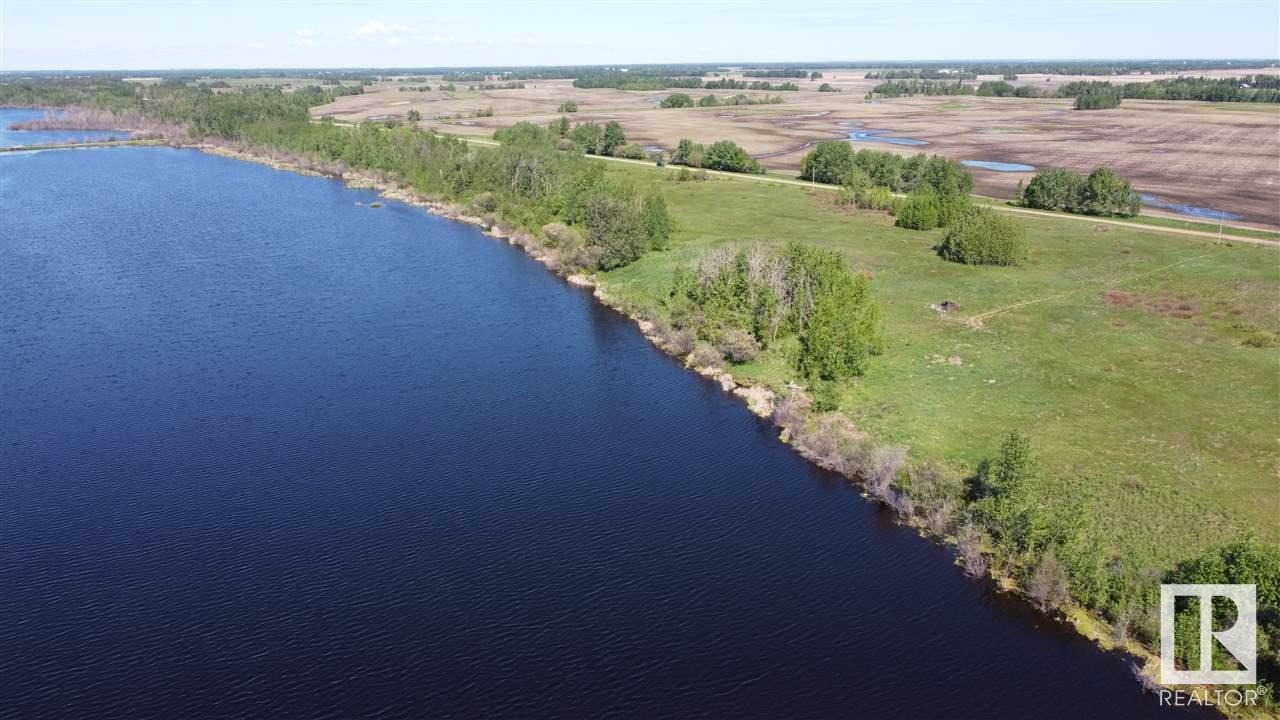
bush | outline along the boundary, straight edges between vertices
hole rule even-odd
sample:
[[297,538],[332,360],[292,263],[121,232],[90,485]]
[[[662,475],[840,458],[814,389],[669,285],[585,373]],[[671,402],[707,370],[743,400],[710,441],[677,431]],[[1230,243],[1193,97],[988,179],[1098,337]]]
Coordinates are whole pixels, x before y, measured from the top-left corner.
[[811,383],[810,390],[813,409],[820,412],[831,412],[839,409],[840,397],[838,383],[820,380]]
[[717,95],[709,94],[699,99],[698,104],[699,107],[715,107],[721,104]]
[[559,106],[557,112],[564,113],[572,113],[578,111],[578,106],[576,102],[572,101],[566,101]]
[[659,106],[664,109],[694,107],[694,102],[689,95],[682,93],[673,93],[662,100]]
[[624,145],[615,149],[613,153],[614,157],[639,160],[643,160],[647,157],[644,149],[640,145],[631,143]]
[[577,145],[571,140],[567,138],[561,138],[556,143],[555,147],[561,151],[571,151],[577,149]]
[[723,357],[717,349],[706,343],[699,342],[689,354],[687,360],[689,366],[700,369],[706,367],[719,367],[723,365]]
[[938,253],[944,258],[956,262],[977,265],[1015,265],[1027,256],[1027,244],[1023,227],[1011,218],[981,205],[968,208],[946,235]]
[[645,197],[641,210],[645,233],[649,241],[650,249],[661,250],[667,248],[672,226],[672,221],[667,209],[665,201],[661,195],[656,194]]
[[863,189],[857,194],[855,199],[856,205],[860,208],[878,210],[889,210],[892,206],[893,196],[891,191],[888,187],[882,186],[876,186]]
[[715,143],[706,149],[702,164],[705,168],[732,172],[762,174],[765,169],[742,148],[732,141],[723,140]]
[[557,222],[545,225],[542,229],[542,233],[545,243],[548,247],[566,250],[574,250],[581,247],[584,243],[583,238],[576,230],[562,223]]
[[483,192],[476,196],[472,203],[473,207],[478,211],[482,213],[489,213],[494,212],[497,208],[497,201],[492,192]]
[[733,328],[725,332],[719,344],[719,349],[732,363],[742,363],[754,360],[760,351],[760,344],[749,332],[737,328]]
[[896,209],[897,219],[895,223],[899,227],[918,230],[928,230],[940,226],[942,215],[941,205],[937,193],[927,190],[918,190],[910,195]]
[[667,349],[672,353],[678,356],[685,356],[692,352],[696,346],[696,337],[694,333],[687,329],[679,329],[677,330],[672,330],[665,335],[665,341]]

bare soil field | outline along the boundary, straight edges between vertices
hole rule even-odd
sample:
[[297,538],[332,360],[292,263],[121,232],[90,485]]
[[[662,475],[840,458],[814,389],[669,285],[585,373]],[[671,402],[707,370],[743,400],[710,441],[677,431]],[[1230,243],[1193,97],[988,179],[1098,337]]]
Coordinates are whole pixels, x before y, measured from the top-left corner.
[[[557,118],[559,104],[571,100],[579,105],[574,122],[618,120],[632,143],[671,149],[683,137],[706,143],[728,138],[740,144],[772,170],[795,173],[805,152],[816,141],[847,138],[851,132],[879,131],[876,136],[911,138],[928,144],[900,145],[880,141],[854,140],[854,146],[910,154],[927,151],[960,160],[1026,164],[1039,168],[1065,168],[1086,173],[1098,166],[1108,166],[1132,181],[1140,192],[1171,202],[1239,215],[1238,224],[1280,228],[1280,109],[1277,105],[1126,100],[1120,108],[1106,111],[1074,111],[1070,100],[960,96],[866,100],[866,92],[879,81],[866,79],[864,70],[826,69],[822,80],[793,80],[802,90],[780,93],[785,104],[660,110],[656,104],[671,92],[728,97],[740,91],[675,90],[650,92],[573,88],[571,80],[527,81],[524,89],[470,91],[460,82],[456,92],[442,92],[440,78],[428,78],[432,92],[400,91],[400,86],[424,83],[383,82],[370,86],[364,95],[348,96],[312,111],[315,115],[350,121],[406,116],[411,108],[421,113],[425,124],[442,132],[481,136],[523,120],[544,123]],[[1010,199],[1035,172],[1010,172],[972,168],[979,193]],[[1056,86],[1079,77],[1029,75],[1018,81]],[[1150,80],[1165,76],[1106,77],[1113,82]],[[1148,207],[1143,213],[1188,218],[1180,214]],[[829,83],[842,92],[818,93],[821,83]],[[1220,75],[1225,71],[1205,71],[1194,75]],[[1277,72],[1241,69],[1234,73]]]

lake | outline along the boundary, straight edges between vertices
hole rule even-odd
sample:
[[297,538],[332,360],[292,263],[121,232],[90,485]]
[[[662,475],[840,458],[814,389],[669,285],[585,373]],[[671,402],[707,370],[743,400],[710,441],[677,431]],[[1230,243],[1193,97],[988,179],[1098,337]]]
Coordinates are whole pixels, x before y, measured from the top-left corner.
[[10,108],[0,107],[0,147],[10,147],[123,139],[129,138],[130,133],[122,131],[108,130],[11,130],[10,125],[46,118],[48,111],[37,108]]
[[739,402],[653,348],[630,322],[501,241],[394,201],[372,209],[373,192],[187,150],[129,147],[0,155],[0,599],[0,708],[21,718],[443,717],[1156,717],[1163,712],[1132,678],[1126,662],[960,572],[949,551],[894,523],[839,478],[805,463]]

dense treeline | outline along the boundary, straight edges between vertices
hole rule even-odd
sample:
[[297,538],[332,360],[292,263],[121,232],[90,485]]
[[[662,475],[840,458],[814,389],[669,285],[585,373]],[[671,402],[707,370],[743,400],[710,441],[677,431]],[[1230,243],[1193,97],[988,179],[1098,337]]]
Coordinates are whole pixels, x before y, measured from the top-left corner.
[[913,69],[900,69],[872,72],[866,73],[865,78],[870,79],[896,80],[913,79],[936,80],[940,79],[957,80],[969,80],[976,79],[977,74],[970,71],[965,71],[942,69],[919,70]]
[[690,88],[695,89],[703,87],[703,81],[696,77],[676,77],[639,75],[631,72],[607,71],[587,73],[575,78],[573,83],[574,87],[586,89],[605,88],[640,91],[652,91],[670,88]]
[[707,343],[718,352],[710,357],[691,348],[694,363],[716,365],[721,354],[736,363],[752,360],[759,351],[778,345],[788,346],[797,373],[817,381],[836,381],[865,373],[871,357],[882,350],[880,311],[870,294],[870,283],[864,275],[850,272],[840,254],[792,242],[772,253],[758,246],[735,253],[723,249],[703,261],[695,271],[685,268],[676,269],[668,302],[673,330]]
[[1124,98],[1167,100],[1192,100],[1222,102],[1257,102],[1280,103],[1280,75],[1250,75],[1241,77],[1223,78],[1204,78],[1182,77],[1142,83],[1126,83],[1121,88]]
[[742,73],[744,77],[756,78],[785,79],[791,78],[802,79],[817,79],[821,77],[822,73],[812,73],[806,70],[798,68],[785,68],[783,69],[759,70],[749,70]]
[[766,170],[756,159],[751,157],[745,150],[732,141],[724,140],[713,143],[709,148],[686,138],[679,141],[675,150],[671,153],[670,162],[675,165],[731,172],[755,174],[763,174]]
[[955,96],[972,95],[976,92],[974,87],[957,80],[953,82],[929,80],[898,80],[881,83],[873,87],[869,95],[890,98],[919,95],[932,96]]
[[1141,207],[1141,198],[1128,182],[1106,167],[1099,167],[1086,177],[1068,170],[1052,169],[1040,171],[1021,192],[1017,201],[1024,207],[1093,215],[1130,217],[1138,214]]
[[[969,196],[974,186],[973,176],[955,160],[922,153],[907,158],[891,152],[862,149],[855,152],[848,142],[841,141],[819,142],[801,161],[801,178],[841,186],[840,202],[870,209],[891,209],[896,216],[896,224],[905,228],[923,230],[953,225],[972,206]],[[909,193],[905,199],[891,200],[892,192]]]
[[785,100],[780,96],[772,96],[768,95],[754,96],[739,93],[732,96],[720,96],[709,94],[699,99],[697,105],[701,107],[714,107],[722,105],[730,106],[772,104],[782,104]]

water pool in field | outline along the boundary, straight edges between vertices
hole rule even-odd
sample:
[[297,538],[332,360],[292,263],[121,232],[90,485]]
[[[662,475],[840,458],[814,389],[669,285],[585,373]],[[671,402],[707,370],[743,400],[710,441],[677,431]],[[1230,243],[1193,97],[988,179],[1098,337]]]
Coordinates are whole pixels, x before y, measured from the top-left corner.
[[1167,210],[1192,217],[1214,220],[1229,220],[1236,221],[1245,219],[1242,215],[1211,208],[1179,203],[1163,199],[1157,196],[1141,193],[1140,197],[1144,205]]
[[1001,172],[1031,172],[1036,170],[1035,166],[1026,164],[994,161],[972,160],[962,160],[961,164],[968,167]]
[[912,146],[920,146],[930,144],[926,141],[907,137],[895,137],[882,134],[891,131],[867,129],[867,130],[852,131],[848,133],[849,140],[853,142],[873,142]]

